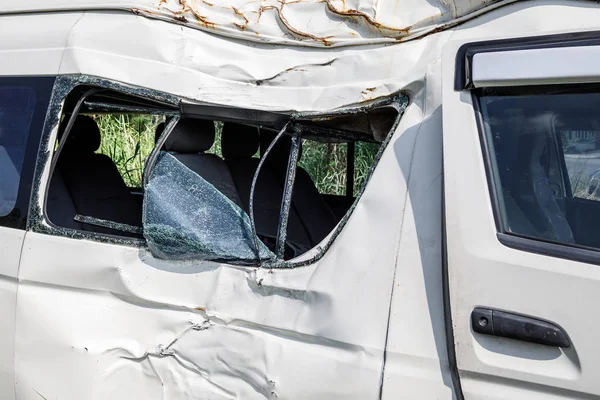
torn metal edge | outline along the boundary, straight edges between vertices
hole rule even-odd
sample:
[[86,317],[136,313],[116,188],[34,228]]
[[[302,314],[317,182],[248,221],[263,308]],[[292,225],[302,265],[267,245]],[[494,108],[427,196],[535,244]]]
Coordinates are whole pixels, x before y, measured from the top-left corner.
[[[118,91],[154,100],[178,107],[183,99],[176,96],[149,89],[121,83],[101,78],[83,75],[63,75],[57,77],[54,86],[46,116],[35,168],[27,227],[27,231],[63,237],[92,240],[111,244],[132,246],[138,248],[147,248],[144,240],[129,238],[106,234],[81,231],[56,226],[47,217],[46,207],[49,184],[49,180],[45,183],[44,192],[44,203],[40,206],[40,192],[44,170],[49,167],[50,158],[53,151],[53,144],[51,140],[57,133],[66,98],[76,86],[91,86]],[[401,92],[385,97],[375,99],[366,104],[345,107],[325,113],[312,112],[302,113],[296,113],[291,117],[299,122],[303,120],[317,121],[347,114],[353,114],[363,112],[386,105],[397,104],[400,111],[390,131],[380,147],[353,204],[336,227],[327,241],[324,245],[315,247],[317,253],[312,257],[305,260],[278,260],[271,262],[265,262],[260,266],[269,269],[288,269],[307,266],[320,260],[332,245],[346,225],[363,194],[385,150],[398,126],[410,99],[406,93]]]
[[[330,235],[331,235],[324,245],[313,248],[317,251],[315,255],[309,259],[297,261],[292,260],[282,261],[266,262],[261,266],[268,269],[288,269],[306,266],[314,263],[320,260],[333,244],[344,228],[352,215],[366,188],[384,152],[395,133],[401,120],[405,110],[410,102],[410,97],[405,93],[399,93],[385,100],[385,104],[390,104],[395,103],[399,105],[399,113],[394,123],[380,147],[361,187],[358,192],[354,202],[347,212]],[[357,113],[381,106],[382,104],[352,108],[351,110],[340,110],[340,113]]]

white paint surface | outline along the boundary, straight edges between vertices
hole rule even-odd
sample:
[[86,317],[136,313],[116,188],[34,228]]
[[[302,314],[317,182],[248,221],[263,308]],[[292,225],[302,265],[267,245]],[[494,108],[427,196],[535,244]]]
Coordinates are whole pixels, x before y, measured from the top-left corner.
[[509,51],[489,52],[476,54],[473,58],[472,80],[475,87],[515,86],[542,84],[558,84],[600,82],[600,46],[579,46]]
[[[418,399],[452,399],[441,300],[441,126],[452,144],[445,147],[445,178],[451,251],[453,320],[462,382],[467,398],[530,399],[553,395],[599,394],[596,380],[586,368],[598,359],[591,337],[580,331],[572,339],[590,353],[575,359],[563,354],[546,363],[490,350],[493,343],[480,344],[470,333],[466,316],[480,301],[559,320],[571,335],[579,322],[569,309],[596,295],[597,267],[508,250],[497,244],[470,98],[452,90],[455,47],[451,46],[441,74],[440,56],[449,37],[461,43],[497,38],[599,29],[600,9],[596,2],[526,1],[501,8],[450,30],[401,44],[382,45],[390,39],[382,35],[368,36],[363,22],[354,41],[343,18],[328,47],[318,40],[281,35],[275,38],[273,18],[231,40],[226,22],[215,34],[158,20],[167,18],[164,8],[155,19],[134,15],[123,8],[150,2],[63,2],[65,12],[19,14],[23,11],[58,8],[41,1],[12,2],[0,8],[16,14],[0,16],[0,76],[86,74],[165,92],[187,100],[266,110],[328,111],[406,90],[412,98],[409,108],[349,222],[323,259],[312,265],[291,270],[265,271],[211,263],[182,264],[154,260],[145,249],[26,232],[20,268],[16,326],[9,325],[14,311],[15,277],[23,233],[1,229],[1,246],[9,245],[0,262],[7,279],[2,315],[8,316],[0,352],[0,393],[4,399],[13,396],[11,357],[14,342],[17,399],[169,399],[202,398],[364,399]],[[402,5],[402,14],[378,13],[399,26],[422,18],[436,7],[443,15],[421,23],[424,29],[468,13],[482,4],[470,5],[454,3],[415,9]],[[570,295],[553,299],[549,307],[548,298],[567,287]],[[320,35],[329,23],[316,22],[313,26]],[[48,167],[43,166],[42,189],[48,182]],[[308,2],[309,11],[325,3]],[[388,350],[383,374],[385,344]],[[357,44],[341,48],[334,44]]]
[[8,13],[67,11],[108,10],[132,12],[150,18],[164,20],[222,36],[254,42],[283,44],[287,46],[312,47],[329,47],[392,43],[415,38],[450,27],[492,9],[511,3],[516,0],[440,0],[434,1],[412,0],[378,0],[313,0],[291,1],[265,0],[94,0],[22,0],[6,2],[0,6],[0,14]]
[[[590,305],[595,304],[600,292],[600,270],[598,266],[512,249],[498,242],[478,129],[470,91],[454,91],[454,69],[457,49],[466,42],[461,39],[448,44],[442,59],[445,199],[450,297],[455,347],[461,384],[466,399],[562,399],[589,398],[600,395],[600,382],[597,378],[600,356],[594,332],[599,325],[596,320],[589,318]],[[471,327],[470,315],[475,306],[503,310],[544,319],[560,325],[570,337],[572,346],[568,348],[551,347],[474,333]],[[507,74],[518,73],[507,66]],[[524,67],[523,72],[526,76],[530,70]],[[552,71],[553,65],[543,70]]]

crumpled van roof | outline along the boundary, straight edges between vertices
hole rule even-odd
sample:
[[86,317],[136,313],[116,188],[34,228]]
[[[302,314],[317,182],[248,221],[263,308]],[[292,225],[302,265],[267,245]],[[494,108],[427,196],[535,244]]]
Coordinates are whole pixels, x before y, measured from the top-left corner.
[[397,0],[21,0],[3,2],[0,6],[0,14],[28,12],[100,10],[126,10],[149,17],[165,20],[230,37],[235,37],[248,41],[274,43],[299,46],[326,47],[398,42],[412,39],[448,28],[497,7],[518,0],[405,0],[401,2]]

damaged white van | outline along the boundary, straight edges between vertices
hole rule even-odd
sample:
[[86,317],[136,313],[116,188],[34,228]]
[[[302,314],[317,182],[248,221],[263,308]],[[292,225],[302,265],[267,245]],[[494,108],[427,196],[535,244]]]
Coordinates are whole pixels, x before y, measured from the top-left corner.
[[[594,307],[600,300],[600,6],[597,2],[556,0],[515,1],[277,0],[25,0],[0,3],[0,394],[2,400],[76,399],[583,399],[600,397],[600,351]],[[342,167],[336,190],[323,189],[322,176],[307,160],[333,161]],[[116,144],[134,149],[125,155]]]

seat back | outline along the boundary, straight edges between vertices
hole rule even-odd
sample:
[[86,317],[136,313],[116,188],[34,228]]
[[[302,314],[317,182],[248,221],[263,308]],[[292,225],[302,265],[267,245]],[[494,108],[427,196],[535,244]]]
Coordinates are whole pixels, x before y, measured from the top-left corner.
[[[257,128],[233,123],[225,123],[222,132],[222,153],[232,175],[245,210],[249,213],[249,203],[252,181],[260,160],[252,157],[259,149],[259,133]],[[276,239],[283,193],[283,182],[277,174],[270,168],[263,168],[258,177],[254,194],[254,217],[258,234]],[[288,241],[304,251],[312,247],[310,240],[296,211],[291,208],[288,223]]]
[[[47,207],[50,220],[55,222],[71,220],[74,213],[120,223],[136,226],[141,226],[141,208],[125,184],[114,163],[108,156],[94,153],[100,146],[100,131],[96,123],[92,118],[80,115],[76,119],[62,152],[49,190],[50,196],[49,200],[58,200],[53,208]],[[84,230],[106,233],[123,233],[113,229],[86,224],[82,224]],[[71,203],[59,199],[65,199],[67,195],[71,199]],[[77,225],[66,223],[70,227],[77,227]]]
[[[221,158],[213,154],[206,153],[213,145],[215,138],[215,127],[213,121],[193,119],[182,119],[177,124],[164,145],[164,150],[170,152],[173,156],[216,188],[238,206],[242,208],[242,203],[227,165]],[[157,129],[157,137],[160,127],[160,125]]]

